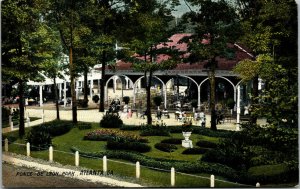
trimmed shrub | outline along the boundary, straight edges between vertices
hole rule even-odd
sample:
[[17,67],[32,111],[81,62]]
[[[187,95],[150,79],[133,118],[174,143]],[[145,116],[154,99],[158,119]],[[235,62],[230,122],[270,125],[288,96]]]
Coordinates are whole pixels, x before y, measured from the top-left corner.
[[165,139],[161,141],[161,143],[174,144],[182,144],[182,140],[184,139],[176,138],[167,138],[169,139]]
[[207,151],[211,149],[205,148],[189,148],[185,150],[181,153],[184,154],[203,154],[207,152]]
[[217,146],[217,144],[209,141],[203,140],[201,140],[197,142],[196,145],[200,147],[209,148],[216,148]]
[[76,126],[79,130],[84,130],[91,129],[92,128],[92,124],[90,123],[77,123]]
[[[192,129],[194,134],[205,135],[203,136],[217,137],[226,138],[231,136],[236,131],[221,130],[213,131],[209,128],[205,128],[196,126],[191,126]],[[181,133],[182,131],[182,127],[174,126],[168,126],[169,131],[172,133]]]
[[143,143],[137,142],[128,142],[128,141],[117,138],[112,138],[114,139],[109,139],[107,142],[107,148],[113,150],[125,150],[141,152],[141,153],[148,152],[152,149],[151,148],[149,145]]
[[171,167],[175,167],[177,171],[187,173],[202,173],[213,174],[225,177],[232,181],[236,182],[240,181],[240,176],[237,171],[227,166],[220,164],[214,163],[210,163],[198,161],[192,162],[180,160],[171,160],[167,159],[150,157],[145,155],[132,152],[124,151],[115,151],[109,150],[102,152],[85,152],[73,146],[70,150],[74,152],[79,150],[79,154],[84,157],[97,157],[101,158],[105,155],[109,158],[113,158],[126,160],[135,163],[139,161],[142,165],[151,167],[163,169],[170,170]]
[[123,121],[121,120],[119,115],[111,114],[106,114],[106,116],[105,114],[100,122],[100,127],[107,128],[118,128],[122,127],[123,123]]
[[106,141],[110,139],[117,138],[128,141],[129,142],[138,142],[147,143],[148,141],[148,139],[139,137],[139,136],[131,134],[125,133],[125,132],[108,129],[99,129],[87,133],[84,137],[84,140],[104,141]]
[[48,149],[51,144],[52,144],[52,140],[47,126],[40,126],[36,127],[32,127],[32,128],[28,134],[27,133],[25,141],[30,143],[30,147],[33,151],[37,150],[36,151],[44,150]]
[[92,98],[92,99],[94,103],[98,103],[98,102],[100,99],[98,95],[94,95]]
[[178,149],[174,144],[161,143],[157,143],[156,145],[155,143],[155,148],[161,151],[168,152],[172,152]]
[[153,97],[153,102],[154,102],[156,106],[160,106],[163,100],[161,96],[157,96]]
[[159,126],[145,125],[147,126],[142,126],[141,129],[140,135],[143,136],[170,136],[170,133],[167,127],[165,126]]
[[47,130],[52,137],[57,136],[59,136],[65,134],[70,131],[73,127],[73,123],[70,121],[64,121],[54,120],[56,121],[48,122],[41,125],[47,127]]

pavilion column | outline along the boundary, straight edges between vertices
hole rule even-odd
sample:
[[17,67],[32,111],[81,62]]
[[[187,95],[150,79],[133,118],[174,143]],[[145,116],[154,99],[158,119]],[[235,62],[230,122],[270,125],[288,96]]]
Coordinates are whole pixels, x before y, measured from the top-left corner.
[[125,77],[125,89],[128,89],[129,87],[129,82],[127,77]]
[[136,102],[136,98],[135,93],[136,95],[136,88],[134,83],[133,88],[133,101],[134,105]]
[[200,109],[201,105],[201,85],[199,85],[198,88],[198,109]]
[[240,85],[238,85],[237,88],[237,128],[235,129],[239,130],[240,118]]
[[[237,94],[237,89],[234,85],[234,100],[235,104],[234,107],[234,111],[238,110],[237,109],[237,97],[236,92]],[[238,86],[240,86],[239,84]]]
[[117,79],[114,75],[113,80],[113,90],[114,94],[116,90],[116,84],[117,86],[116,81]]
[[61,101],[61,93],[62,87],[62,83],[59,83],[59,98]]
[[64,98],[64,109],[66,106],[67,99],[66,96],[66,89],[67,91],[66,85],[66,81],[64,81],[64,96],[63,94]]
[[163,84],[164,100],[164,108],[167,109],[167,89],[166,84]]
[[91,79],[90,82],[90,96],[92,100],[93,92],[93,79]]
[[40,107],[44,106],[43,105],[43,93],[42,95],[43,89],[43,85],[40,85],[39,88],[40,104]]

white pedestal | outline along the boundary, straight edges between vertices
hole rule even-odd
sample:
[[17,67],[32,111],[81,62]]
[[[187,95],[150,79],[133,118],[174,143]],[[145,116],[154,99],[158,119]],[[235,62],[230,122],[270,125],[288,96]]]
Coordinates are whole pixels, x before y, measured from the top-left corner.
[[193,148],[192,141],[190,140],[182,140],[182,146],[186,148]]

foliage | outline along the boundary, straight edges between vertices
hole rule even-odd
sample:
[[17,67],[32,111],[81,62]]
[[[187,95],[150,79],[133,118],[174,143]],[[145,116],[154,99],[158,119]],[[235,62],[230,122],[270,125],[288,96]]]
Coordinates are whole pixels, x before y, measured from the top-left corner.
[[203,154],[207,152],[207,151],[211,149],[205,148],[201,148],[195,147],[197,148],[189,148],[183,151],[182,154]]
[[125,150],[141,152],[142,153],[147,152],[151,150],[151,147],[148,145],[143,143],[137,142],[133,142],[126,140],[128,139],[117,137],[113,137],[107,141],[107,148],[113,150]]
[[142,124],[141,129],[140,135],[143,136],[170,136],[170,133],[168,127],[164,126],[159,126],[159,125],[157,126],[147,125],[143,125]]
[[121,130],[125,130],[126,132],[126,130],[130,131],[141,130],[141,126],[132,126],[124,125],[119,129]]
[[178,149],[176,146],[177,145],[165,143],[156,143],[155,146],[155,148],[161,151],[168,152],[172,152]]
[[192,124],[191,126],[190,122],[185,122],[185,124],[184,122],[182,126],[181,129],[182,127],[182,132],[192,132],[193,131]]
[[194,99],[192,100],[191,101],[191,105],[193,108],[197,108],[198,104],[198,100]]
[[100,122],[100,127],[107,128],[118,128],[122,127],[123,123],[123,121],[121,120],[119,115],[111,114],[106,114],[106,116],[105,114]]
[[254,182],[258,182],[263,184],[272,183],[281,183],[294,182],[298,180],[299,172],[294,170],[290,169],[287,164],[283,163],[282,164],[266,165],[251,167],[248,171],[250,179],[251,177],[250,181]]
[[229,98],[226,102],[227,107],[229,107],[229,109],[233,109],[235,104],[234,100],[231,98]]
[[84,140],[91,140],[102,141],[106,141],[109,139],[118,138],[131,142],[138,142],[147,143],[148,141],[147,139],[139,137],[139,136],[131,134],[129,134],[125,132],[108,129],[99,129],[87,133],[84,137]]
[[93,157],[97,157],[101,158],[105,155],[109,158],[123,159],[136,163],[136,161],[139,161],[141,165],[152,167],[169,170],[173,167],[175,167],[176,171],[188,173],[203,173],[219,175],[227,178],[233,181],[239,181],[239,176],[237,172],[233,169],[227,166],[221,164],[201,162],[201,161],[192,162],[175,160],[165,160],[167,159],[149,157],[144,155],[131,152],[121,151],[110,151],[112,150],[101,152],[85,152],[75,147],[72,147],[71,150],[75,152],[75,151],[79,151],[80,156]]
[[91,129],[92,128],[92,124],[91,123],[87,123],[79,122],[81,123],[77,123],[76,126],[79,130],[84,130]]
[[172,144],[181,144],[182,143],[182,139],[178,138],[169,138],[162,140],[161,143]]
[[38,150],[36,151],[44,150],[48,149],[51,145],[52,143],[52,139],[47,126],[46,126],[40,125],[42,126],[33,127],[30,131],[26,136],[26,142],[29,142],[30,144],[30,148],[33,150]]
[[130,97],[128,96],[124,96],[123,98],[123,102],[126,104],[128,104],[130,100]]
[[161,96],[157,96],[153,97],[153,102],[154,102],[156,106],[160,106],[162,102],[162,100],[163,100]]
[[68,121],[62,121],[56,120],[54,121],[45,123],[41,125],[41,126],[46,128],[49,133],[52,137],[57,136],[59,136],[65,134],[71,130],[74,127],[72,122]]
[[94,95],[92,98],[92,99],[94,103],[98,103],[99,99],[100,99],[98,95]]
[[87,101],[83,99],[78,99],[77,102],[78,106],[84,108],[88,107],[88,101]]
[[207,148],[216,148],[217,146],[217,144],[209,141],[203,140],[199,140],[196,144],[197,146]]

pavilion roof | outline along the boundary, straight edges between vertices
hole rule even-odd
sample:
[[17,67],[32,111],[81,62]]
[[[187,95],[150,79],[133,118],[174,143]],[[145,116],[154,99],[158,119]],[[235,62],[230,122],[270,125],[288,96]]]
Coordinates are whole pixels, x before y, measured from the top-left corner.
[[[236,44],[228,43],[228,47],[234,49],[234,51],[235,55],[233,59],[228,59],[224,57],[217,57],[216,59],[218,62],[218,66],[217,70],[232,70],[234,66],[240,62],[241,60],[254,58],[253,57],[253,56],[249,50],[241,44],[235,43]],[[185,33],[181,33],[179,34],[175,34],[169,38],[169,41],[157,45],[157,48],[161,48],[166,47],[178,49],[178,51],[183,52],[187,51],[188,46],[187,43],[181,42],[180,41],[183,37],[190,36],[193,34]],[[204,65],[207,63],[207,59],[206,61],[202,61],[195,63],[180,63],[172,70],[185,70],[204,69]],[[125,62],[119,59],[116,63],[116,70],[131,70],[132,63],[128,62]],[[160,62],[166,60],[170,58],[170,56],[165,54],[159,54],[156,58],[156,62]],[[190,53],[183,53],[183,58],[187,57]],[[201,41],[203,42],[201,43],[208,43],[210,42],[205,39]]]

